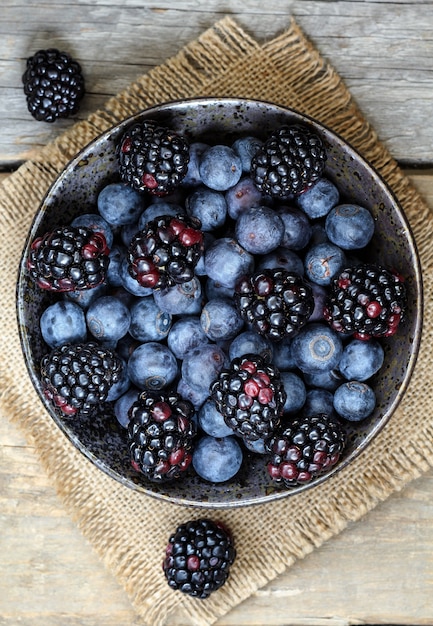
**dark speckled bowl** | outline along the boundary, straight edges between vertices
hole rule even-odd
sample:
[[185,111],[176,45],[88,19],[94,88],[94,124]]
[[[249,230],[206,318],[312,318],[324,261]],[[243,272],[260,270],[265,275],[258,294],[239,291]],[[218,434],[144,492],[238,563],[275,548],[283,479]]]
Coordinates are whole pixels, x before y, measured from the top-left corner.
[[[393,414],[406,389],[415,364],[420,340],[422,316],[422,285],[419,261],[414,241],[406,218],[394,195],[373,168],[338,136],[315,121],[294,111],[268,103],[233,99],[198,99],[160,105],[142,112],[103,134],[77,155],[67,166],[52,186],[37,213],[29,233],[19,271],[17,291],[17,310],[23,352],[31,379],[47,411],[59,427],[78,449],[96,466],[127,487],[173,502],[211,507],[232,507],[264,502],[286,497],[329,479],[361,454]],[[395,336],[386,341],[384,366],[375,378],[374,385],[377,396],[377,407],[370,418],[349,428],[349,441],[342,460],[334,470],[307,486],[288,490],[274,488],[267,477],[262,457],[250,453],[238,475],[227,483],[210,484],[193,475],[175,483],[161,486],[147,482],[131,468],[127,452],[125,431],[116,421],[109,405],[97,418],[80,420],[60,416],[43,397],[39,377],[39,362],[47,350],[39,329],[39,317],[52,297],[38,289],[29,279],[25,265],[25,259],[30,241],[55,226],[68,223],[79,213],[94,212],[97,195],[103,186],[117,179],[115,148],[121,134],[133,120],[155,119],[166,126],[186,134],[191,139],[217,143],[220,136],[226,143],[242,134],[251,134],[264,138],[268,132],[283,124],[308,121],[321,135],[327,144],[328,158],[325,174],[337,184],[343,198],[368,208],[376,220],[376,231],[369,249],[369,258],[385,266],[398,269],[406,278],[409,306],[406,320]]]

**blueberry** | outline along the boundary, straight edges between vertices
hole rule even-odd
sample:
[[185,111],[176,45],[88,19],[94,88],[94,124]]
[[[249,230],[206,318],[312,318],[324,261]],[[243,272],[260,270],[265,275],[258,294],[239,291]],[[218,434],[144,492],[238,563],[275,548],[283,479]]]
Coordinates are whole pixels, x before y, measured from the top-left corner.
[[232,339],[243,329],[244,321],[232,299],[219,298],[208,301],[203,308],[200,316],[200,320],[203,330],[208,338],[213,341],[221,340]]
[[137,386],[140,390],[157,391],[166,387],[173,383],[179,373],[179,369],[177,361],[175,357],[168,347],[158,342],[147,342],[138,346],[131,355],[128,362],[128,372],[132,383]]
[[130,419],[128,412],[133,403],[137,400],[140,392],[136,387],[131,387],[114,402],[114,413],[117,419],[121,426],[127,428],[129,423]]
[[106,278],[109,285],[113,286],[118,287],[123,285],[122,265],[125,261],[127,253],[127,248],[123,245],[116,243],[111,249],[109,255],[109,263],[106,275]]
[[127,306],[120,300],[113,296],[107,295],[99,298],[92,303],[87,310],[86,315],[86,320],[89,331],[92,335],[104,344],[114,344],[128,332],[130,324],[131,318],[130,312]]
[[250,330],[246,330],[235,337],[232,341],[229,348],[229,358],[232,360],[245,354],[257,354],[264,358],[266,362],[271,362],[273,357],[273,346],[269,340],[263,336],[259,335],[255,332]]
[[284,234],[284,224],[280,216],[272,208],[265,206],[253,207],[243,212],[236,221],[235,230],[236,237],[239,243],[244,249],[253,254],[266,254],[277,248],[281,245]]
[[181,377],[178,382],[177,388],[177,392],[185,399],[189,400],[193,405],[197,411],[201,406],[209,397],[209,393],[207,389],[200,389],[193,387],[188,383]]
[[138,221],[138,231],[143,230],[149,222],[161,216],[168,215],[175,217],[179,215],[185,214],[185,209],[181,205],[170,203],[165,201],[159,202],[154,201],[143,211]]
[[286,400],[283,409],[284,414],[295,414],[301,410],[306,400],[306,387],[301,377],[296,374],[295,372],[283,371],[280,375],[286,394]]
[[384,358],[384,350],[380,343],[376,340],[372,339],[368,341],[357,340],[353,339],[344,348],[342,356],[340,360],[339,369],[342,375],[348,380],[365,381],[379,371],[383,364]]
[[190,350],[201,345],[209,343],[209,340],[204,333],[199,316],[183,316],[174,322],[169,332],[167,339],[167,345],[173,353],[178,359],[184,359]]
[[89,228],[95,232],[99,232],[103,234],[105,238],[107,245],[110,250],[112,246],[114,238],[113,231],[110,225],[101,215],[89,213],[85,213],[87,214],[82,214],[76,217],[71,223],[72,226],[83,226]]
[[278,267],[282,268],[289,272],[293,272],[301,276],[304,276],[304,263],[300,256],[295,252],[284,247],[280,247],[275,250],[261,257],[257,264],[257,270],[266,269],[266,268],[270,269]]
[[131,320],[129,331],[131,336],[141,342],[152,341],[159,341],[167,337],[171,327],[172,322],[172,318],[171,314],[161,311],[152,296],[149,296],[139,299],[134,302],[130,308]]
[[281,244],[282,247],[292,250],[301,250],[307,246],[311,237],[312,231],[310,222],[305,213],[296,207],[286,206],[280,206],[276,211],[277,215],[281,218],[284,226],[284,235]]
[[376,399],[375,394],[372,388],[364,382],[355,381],[351,381],[345,383],[338,387],[334,394],[334,408],[338,415],[349,421],[360,421],[370,416],[374,410],[376,403]]
[[123,395],[127,392],[131,384],[129,377],[127,366],[126,362],[123,359],[123,368],[119,380],[111,386],[108,392],[107,397],[107,401],[112,402],[116,401]]
[[209,395],[209,388],[226,364],[227,359],[223,350],[215,344],[204,344],[189,351],[182,363],[181,370],[181,374],[186,383],[196,389],[205,391]]
[[228,426],[226,424],[223,416],[216,406],[213,400],[209,398],[203,403],[198,412],[198,424],[205,433],[214,437],[224,437],[233,435],[233,430]]
[[334,369],[338,366],[343,350],[343,345],[340,335],[325,324],[315,322],[308,324],[303,328],[299,332],[292,340],[291,350],[292,356],[297,366],[302,372],[313,373],[320,373],[326,370],[330,370]]
[[205,284],[205,293],[208,300],[219,298],[232,298],[234,293],[234,288],[223,285],[218,281],[208,277]]
[[265,196],[258,189],[250,177],[242,177],[237,184],[226,191],[225,196],[228,214],[232,219],[237,220],[240,215],[248,209],[255,206],[259,206],[263,204],[265,200]]
[[296,369],[296,365],[292,355],[292,343],[293,339],[291,338],[285,338],[277,342],[273,342],[273,364],[281,371]]
[[325,287],[311,282],[309,284],[312,290],[314,299],[314,308],[312,313],[309,319],[309,322],[313,322],[318,321],[320,322],[324,320],[324,312],[326,300],[328,296],[328,293]]
[[333,392],[340,385],[345,381],[338,369],[332,369],[321,372],[316,372],[312,373],[304,372],[304,375],[303,375],[305,383],[310,387],[315,387]]
[[120,230],[120,239],[123,245],[128,248],[135,234],[139,231],[138,222],[133,222],[133,223],[122,226]]
[[184,283],[167,288],[154,291],[153,296],[160,309],[173,315],[179,315],[183,314],[192,315],[197,314],[201,312],[202,298],[202,291],[200,282],[195,276],[192,280]]
[[116,353],[127,362],[132,353],[141,343],[132,337],[128,334],[118,340],[116,347]]
[[208,148],[201,154],[199,165],[199,172],[202,182],[208,187],[217,191],[225,191],[237,183],[242,175],[242,161],[230,147],[223,145],[216,145]]
[[145,287],[140,284],[135,278],[133,278],[129,272],[128,265],[128,258],[125,256],[120,262],[120,276],[122,281],[121,286],[133,295],[140,297],[144,297],[153,294],[153,291],[151,287]]
[[325,217],[329,212],[339,201],[339,192],[337,187],[329,180],[323,177],[316,182],[315,185],[305,191],[304,193],[297,197],[297,204],[306,214],[311,219]]
[[217,483],[225,482],[235,476],[241,467],[243,459],[243,455],[241,447],[237,440],[233,435],[221,438],[216,438],[209,435],[205,435],[198,440],[193,452],[192,461],[193,468],[200,477],[210,482]]
[[183,187],[196,187],[202,182],[199,170],[199,165],[201,157],[203,153],[210,146],[203,142],[191,142],[189,148],[189,160],[187,172],[181,183]]
[[76,302],[65,301],[60,301],[48,306],[43,312],[40,318],[40,327],[42,336],[45,342],[52,348],[60,346],[66,343],[79,343],[85,341],[87,337],[87,330],[84,311]]
[[326,286],[330,285],[333,279],[342,269],[346,262],[346,257],[342,249],[334,244],[325,242],[311,247],[307,252],[304,260],[305,274],[308,279],[314,283]]
[[326,217],[325,228],[327,235],[331,242],[345,250],[357,250],[366,247],[371,240],[374,233],[375,225],[374,219],[368,209],[354,204],[342,204],[333,208]]
[[103,295],[106,295],[108,289],[108,285],[106,283],[102,283],[94,288],[88,289],[76,290],[64,293],[63,298],[68,301],[73,302],[77,304],[84,310],[88,308],[92,302]]
[[303,414],[306,416],[310,416],[320,414],[332,415],[334,411],[333,400],[333,393],[328,390],[320,388],[312,388],[307,390],[306,399],[303,408]]
[[259,148],[263,147],[263,141],[256,137],[252,136],[244,136],[246,137],[241,137],[235,140],[231,147],[236,154],[240,157],[242,165],[242,172],[249,173],[251,169],[251,160]]
[[211,278],[225,286],[233,288],[238,280],[245,274],[249,274],[253,271],[254,265],[254,256],[241,247],[235,239],[227,237],[214,240],[205,253],[205,264],[206,274]]
[[203,232],[203,252],[200,257],[195,267],[195,274],[198,276],[206,276],[205,259],[205,253],[211,244],[216,240],[215,235],[209,232]]
[[111,183],[102,189],[97,198],[97,205],[98,211],[105,220],[110,224],[114,226],[121,226],[137,222],[144,208],[144,200],[143,195],[136,191],[131,187],[124,183]]
[[254,453],[263,455],[268,454],[268,451],[265,446],[265,441],[261,438],[254,441],[251,441],[247,439],[243,439],[243,442],[246,448],[250,451]]
[[223,226],[225,222],[227,214],[227,204],[223,193],[214,190],[201,187],[196,190],[187,198],[186,205],[186,211],[188,215],[198,218],[201,223],[201,230],[205,232],[212,231]]

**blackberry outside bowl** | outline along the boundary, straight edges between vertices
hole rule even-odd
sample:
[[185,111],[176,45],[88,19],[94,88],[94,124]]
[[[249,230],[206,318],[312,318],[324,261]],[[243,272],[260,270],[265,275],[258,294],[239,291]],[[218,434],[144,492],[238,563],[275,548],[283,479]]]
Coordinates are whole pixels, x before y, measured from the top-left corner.
[[[181,504],[211,507],[231,507],[263,503],[296,494],[329,479],[359,456],[390,419],[406,390],[415,364],[420,342],[422,319],[422,282],[418,255],[409,224],[393,193],[374,169],[350,146],[339,136],[313,119],[298,112],[266,102],[238,99],[209,98],[165,103],[141,112],[102,134],[81,151],[65,168],[51,187],[36,214],[28,235],[20,265],[17,287],[17,312],[22,348],[29,375],[45,409],[74,446],[98,468],[127,487],[161,499]],[[408,296],[407,316],[396,335],[384,341],[385,357],[384,365],[372,381],[378,399],[373,414],[361,422],[347,423],[348,441],[340,462],[329,472],[305,485],[289,489],[277,487],[271,481],[267,473],[263,456],[245,450],[242,468],[235,477],[226,482],[213,484],[201,479],[192,471],[182,479],[163,484],[149,482],[132,468],[127,449],[126,430],[116,421],[109,403],[94,417],[81,419],[66,417],[55,411],[43,393],[40,380],[40,360],[49,350],[41,336],[39,321],[42,312],[55,296],[39,289],[30,278],[26,266],[26,258],[31,241],[54,227],[69,223],[80,213],[96,213],[96,200],[99,192],[108,183],[118,180],[116,147],[124,131],[131,123],[151,119],[185,135],[192,141],[228,144],[240,136],[251,135],[264,139],[269,132],[284,124],[306,123],[320,134],[325,143],[328,157],[324,174],[338,186],[342,198],[368,208],[375,220],[375,233],[369,247],[369,260],[390,268],[397,268],[404,275]]]

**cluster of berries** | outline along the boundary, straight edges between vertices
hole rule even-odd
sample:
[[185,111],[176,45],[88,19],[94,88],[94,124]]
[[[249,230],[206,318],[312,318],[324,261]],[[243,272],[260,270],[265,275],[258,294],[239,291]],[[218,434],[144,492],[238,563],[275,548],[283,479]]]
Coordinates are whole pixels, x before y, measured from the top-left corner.
[[338,463],[345,445],[344,422],[366,419],[375,409],[375,394],[371,381],[384,362],[382,339],[394,334],[405,315],[406,295],[402,277],[383,267],[353,260],[351,254],[360,255],[374,236],[374,221],[368,209],[340,199],[337,186],[324,175],[326,153],[319,134],[300,125],[281,127],[263,141],[256,137],[241,137],[230,145],[188,144],[185,138],[151,120],[128,128],[118,146],[119,181],[107,184],[100,192],[95,212],[80,215],[71,223],[34,240],[28,254],[28,271],[39,287],[61,294],[41,315],[41,334],[52,351],[44,359],[41,373],[47,396],[68,416],[88,411],[105,401],[113,402],[118,421],[127,428],[133,466],[151,481],[166,481],[183,476],[189,466],[203,479],[219,483],[233,478],[243,463],[244,449],[268,456],[269,478],[288,487],[308,483]]

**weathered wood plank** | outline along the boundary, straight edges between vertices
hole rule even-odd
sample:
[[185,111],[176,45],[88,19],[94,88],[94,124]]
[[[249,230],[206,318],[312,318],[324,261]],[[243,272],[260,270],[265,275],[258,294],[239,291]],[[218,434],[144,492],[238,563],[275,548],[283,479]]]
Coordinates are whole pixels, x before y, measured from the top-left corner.
[[36,123],[27,112],[21,86],[21,77],[26,57],[40,47],[57,46],[68,50],[82,63],[86,76],[89,93],[77,119],[86,117],[89,112],[102,105],[107,96],[115,95],[139,75],[173,55],[183,46],[224,15],[229,13],[256,39],[263,41],[282,32],[292,14],[324,56],[332,62],[395,157],[406,163],[432,162],[433,128],[430,122],[433,99],[431,60],[433,56],[433,11],[431,2],[412,2],[344,1],[336,3],[307,0],[303,2],[270,0],[264,4],[261,0],[227,0],[222,9],[218,0],[210,0],[205,4],[195,1],[147,2],[140,7],[130,0],[120,4],[115,1],[73,4],[59,0],[50,0],[44,3],[33,0],[18,5],[8,0],[2,3],[0,20],[0,166],[25,160],[72,122],[65,121],[51,125]]

